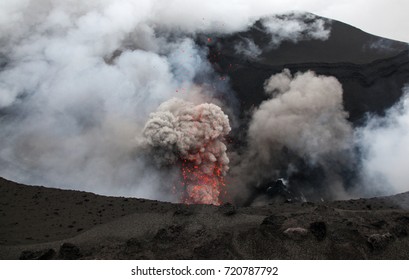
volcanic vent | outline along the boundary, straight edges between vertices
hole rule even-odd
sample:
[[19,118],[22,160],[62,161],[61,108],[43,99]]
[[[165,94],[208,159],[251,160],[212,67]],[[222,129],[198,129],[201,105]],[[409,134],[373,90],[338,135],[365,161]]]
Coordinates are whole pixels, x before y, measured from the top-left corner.
[[220,194],[224,186],[224,177],[229,168],[229,161],[226,152],[225,138],[231,129],[228,117],[219,106],[209,103],[205,103],[197,105],[174,97],[160,105],[156,112],[151,113],[144,129],[144,135],[153,153],[155,161],[162,166],[175,164],[180,165],[182,184],[176,187],[176,191],[180,196],[181,201],[188,204],[195,203],[220,205]]

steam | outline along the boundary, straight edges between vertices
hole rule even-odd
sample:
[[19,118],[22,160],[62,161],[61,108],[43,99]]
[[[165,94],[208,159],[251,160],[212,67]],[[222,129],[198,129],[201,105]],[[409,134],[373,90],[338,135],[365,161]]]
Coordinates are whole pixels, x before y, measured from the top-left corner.
[[[228,160],[222,138],[228,133],[229,127],[226,117],[216,105],[202,103],[211,102],[223,107],[223,111],[230,113],[237,109],[225,105],[235,103],[226,79],[221,79],[208,62],[206,47],[198,46],[193,39],[196,32],[223,34],[244,30],[258,18],[272,12],[281,12],[286,9],[278,6],[274,9],[256,8],[249,4],[229,6],[228,12],[220,7],[219,1],[201,3],[200,8],[193,1],[111,0],[100,1],[24,0],[4,0],[0,4],[0,175],[18,182],[92,191],[100,194],[133,196],[172,201],[179,200],[171,192],[169,183],[179,176],[179,169],[171,166],[159,169],[152,159],[185,160],[199,167],[206,175],[216,162],[222,173],[226,173]],[[163,135],[170,146],[160,142],[151,129],[161,122],[168,122],[170,133]],[[204,131],[191,136],[185,129],[197,129],[185,118],[194,117],[197,111],[203,111],[203,122],[196,122]],[[198,89],[206,96],[200,103],[193,96]],[[222,97],[224,103],[217,101],[217,97]],[[183,102],[171,98],[184,98]],[[145,147],[147,139],[151,148]],[[150,116],[162,103],[157,112]]]
[[335,77],[318,76],[312,72],[298,73],[293,77],[287,68],[281,73],[272,76],[265,83],[265,91],[271,98],[263,102],[253,113],[248,130],[248,149],[232,169],[232,177],[238,176],[237,183],[244,182],[244,185],[258,186],[267,180],[276,180],[282,177],[287,177],[291,186],[291,175],[301,171],[302,164],[313,168],[318,167],[323,169],[326,186],[323,192],[333,197],[344,195],[339,167],[352,160],[351,154],[353,145],[353,130],[350,123],[346,119],[348,115],[343,108],[341,85]]
[[[71,188],[92,191],[100,194],[133,196],[176,201],[169,189],[168,183],[177,177],[175,169],[160,170],[151,162],[142,145],[136,140],[141,138],[144,125],[149,115],[163,102],[177,96],[187,95],[196,90],[196,82],[204,86],[212,84],[212,94],[227,86],[213,72],[206,58],[206,50],[198,47],[188,33],[171,37],[171,32],[155,30],[152,16],[154,4],[150,1],[99,1],[67,3],[63,1],[7,1],[5,17],[9,17],[9,23],[0,25],[1,42],[4,61],[0,74],[0,144],[0,176],[23,183]],[[179,23],[171,22],[167,27],[177,29]],[[184,28],[191,27],[182,22]]]
[[408,191],[408,184],[409,176],[407,170],[409,154],[409,149],[407,144],[409,140],[409,91],[406,87],[401,101],[389,110],[384,117],[374,117],[369,118],[367,124],[356,132],[356,140],[362,152],[362,166],[358,191],[364,193],[368,196],[381,195],[388,195]]
[[[92,47],[75,41],[76,46],[61,47],[66,41],[47,42],[44,56],[37,58],[23,57],[1,73],[1,80],[17,89],[17,98],[7,107],[8,117],[2,118],[1,151],[2,176],[19,182],[76,188],[82,188],[102,194],[135,196],[166,200],[174,200],[170,194],[163,190],[164,183],[173,176],[171,171],[158,171],[154,164],[149,164],[149,158],[134,137],[140,135],[150,112],[154,111],[160,103],[175,96],[182,96],[194,91],[195,85],[192,80],[199,70],[203,80],[213,84],[216,90],[222,81],[212,82],[213,78],[211,69],[206,60],[206,53],[198,48],[190,38],[181,38],[174,42],[168,42],[166,38],[157,38],[148,33],[144,35],[149,37],[157,52],[139,49],[133,50],[122,50],[118,56],[112,57],[107,64],[106,57],[112,56],[109,51],[103,56],[93,56]],[[48,56],[48,50],[52,50],[52,56]],[[7,86],[3,90],[10,92]]]
[[271,43],[274,47],[278,47],[284,41],[290,41],[295,43],[301,40],[307,40],[311,39],[324,40],[328,39],[330,33],[329,22],[326,22],[312,14],[303,14],[293,13],[286,15],[277,15],[266,18],[262,20],[262,24],[267,31],[271,34]]
[[275,15],[262,18],[256,28],[270,36],[270,43],[259,46],[255,41],[251,39],[243,37],[239,43],[234,46],[235,52],[248,58],[254,60],[258,58],[266,50],[271,50],[271,48],[277,48],[284,42],[290,42],[295,43],[306,40],[326,40],[329,38],[331,29],[331,24],[330,20],[326,20],[319,18],[312,14],[300,13],[288,13],[290,14]]
[[[227,148],[224,143],[224,139],[231,130],[228,117],[217,105],[206,103],[195,105],[180,99],[172,99],[160,105],[157,111],[151,114],[145,126],[143,133],[149,145],[151,146],[157,163],[164,165],[174,165],[178,160],[192,165],[194,169],[199,169],[200,173],[211,178],[214,176],[224,176],[229,168],[229,160],[226,153]],[[193,180],[190,176],[187,189],[188,202],[194,203],[217,204],[219,195],[219,190],[214,188],[213,181],[201,180],[196,176]],[[198,188],[198,183],[200,186],[200,191]],[[193,192],[201,192],[198,194]]]
[[242,42],[240,42],[234,46],[235,50],[236,53],[242,55],[243,55],[251,59],[255,59],[261,55],[262,53],[262,51],[259,46],[255,44],[253,40],[246,38],[244,38]]

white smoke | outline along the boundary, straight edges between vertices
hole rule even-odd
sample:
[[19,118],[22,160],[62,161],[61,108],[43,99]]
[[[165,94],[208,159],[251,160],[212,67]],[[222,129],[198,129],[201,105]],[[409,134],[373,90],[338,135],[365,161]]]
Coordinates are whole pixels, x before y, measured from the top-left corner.
[[234,46],[235,52],[238,54],[243,55],[251,59],[255,59],[261,55],[262,53],[262,51],[259,46],[255,44],[253,40],[246,38],[244,38],[242,42],[240,42]]
[[266,33],[270,36],[270,42],[261,46],[256,44],[253,39],[246,38],[244,34],[240,41],[240,42],[234,46],[235,52],[248,58],[254,60],[263,55],[263,51],[268,51],[273,48],[277,48],[284,42],[288,41],[294,43],[306,40],[326,40],[329,38],[331,29],[331,21],[322,19],[312,14],[306,13],[289,13],[291,14],[276,15],[265,17],[260,20],[261,25],[252,28],[254,28]]
[[[158,174],[155,168],[145,164],[146,160],[138,151],[138,145],[135,141],[135,135],[141,134],[146,117],[162,102],[174,96],[188,94],[194,87],[192,80],[198,70],[203,75],[211,71],[205,59],[205,53],[198,49],[191,39],[186,38],[159,48],[166,56],[155,52],[140,50],[125,50],[108,64],[103,57],[89,57],[76,48],[68,48],[62,58],[56,54],[55,59],[50,59],[47,66],[42,66],[47,58],[42,57],[26,61],[22,59],[17,66],[1,72],[0,77],[12,85],[18,87],[21,95],[13,104],[11,118],[2,120],[1,148],[0,155],[3,162],[2,175],[7,178],[30,184],[45,184],[51,186],[77,187],[103,194],[127,195],[147,197],[159,199],[170,199],[156,189],[163,185],[162,174]],[[183,67],[178,65],[183,57]],[[57,47],[50,44],[47,48]]]
[[[68,1],[58,0],[2,0],[0,7],[0,176],[26,184],[38,184],[91,191],[101,194],[145,197],[164,200],[177,200],[171,195],[162,190],[177,172],[171,169],[160,170],[153,164],[140,141],[145,123],[151,113],[162,103],[174,97],[189,99],[189,95],[198,87],[212,89],[206,91],[209,95],[220,94],[229,104],[228,82],[218,77],[207,60],[207,49],[197,46],[193,39],[196,32],[221,34],[245,29],[261,16],[285,10],[287,5],[269,9],[248,2],[237,5],[223,5],[218,1],[195,1],[125,0],[121,1],[111,0]],[[223,108],[226,113],[230,108]]]
[[273,47],[278,47],[284,41],[290,41],[295,43],[301,40],[307,40],[311,39],[324,40],[328,39],[330,34],[329,22],[324,21],[323,19],[319,18],[312,14],[298,14],[293,14],[268,17],[262,20],[262,24],[271,35],[271,43]]
[[339,183],[339,177],[334,163],[347,163],[350,159],[353,140],[353,131],[351,125],[346,119],[348,115],[344,110],[342,96],[342,86],[335,77],[319,76],[312,72],[298,73],[293,77],[287,68],[281,73],[272,76],[265,82],[265,90],[267,94],[272,95],[270,99],[263,102],[253,113],[248,131],[248,149],[232,169],[232,177],[237,176],[238,183],[243,182],[246,186],[250,180],[255,187],[263,179],[270,179],[277,180],[283,170],[289,175],[297,169],[296,160],[301,159],[311,166],[320,166],[324,168],[326,179],[328,184],[327,189],[332,196],[343,196],[343,190]]
[[358,191],[369,196],[378,195],[388,195],[408,191],[409,187],[407,183],[409,180],[409,175],[407,170],[409,155],[409,89],[405,88],[405,93],[400,102],[389,110],[384,117],[371,117],[365,126],[356,131],[357,145],[362,149],[362,166]]
[[[152,147],[154,156],[159,164],[166,165],[173,165],[177,161],[183,161],[191,163],[203,173],[211,177],[218,176],[217,172],[224,176],[229,168],[229,160],[226,152],[227,148],[224,142],[227,135],[231,130],[228,117],[217,105],[206,103],[195,105],[193,103],[174,98],[161,104],[156,112],[151,113],[143,132],[148,144]],[[217,204],[219,195],[219,190],[202,180],[201,182],[191,182],[187,189],[187,193],[192,203],[210,203]],[[194,185],[198,183],[202,185],[198,198],[191,193],[197,190]]]
[[[40,184],[92,191],[100,194],[134,196],[177,201],[168,190],[170,182],[178,176],[179,170],[171,167],[159,169],[151,161],[151,157],[172,162],[181,158],[198,165],[204,174],[213,169],[213,159],[226,171],[228,159],[223,141],[228,126],[224,125],[221,132],[208,123],[216,132],[208,134],[211,143],[201,152],[202,138],[207,134],[188,135],[180,124],[185,123],[187,128],[196,129],[180,118],[192,116],[198,107],[223,119],[223,114],[211,105],[199,105],[206,102],[215,102],[229,112],[228,82],[219,78],[208,62],[206,49],[196,45],[193,39],[197,32],[222,34],[245,30],[259,18],[274,13],[288,12],[288,8],[301,9],[307,7],[299,1],[284,1],[262,1],[259,6],[250,1],[236,1],[234,5],[214,1],[106,0],[71,1],[55,0],[1,0],[0,8],[0,176],[28,184]],[[350,160],[352,130],[342,106],[342,88],[335,78],[318,76],[310,72],[293,76],[287,71],[268,79],[265,91],[272,96],[254,112],[248,135],[249,149],[238,158],[233,152],[230,157],[234,163],[230,177],[234,177],[238,187],[266,178],[282,178],[281,169],[289,174],[298,170],[297,160],[301,159],[311,166],[323,166],[329,189],[339,194],[343,187],[338,178],[338,165],[347,165]],[[362,177],[364,186],[379,186],[376,190],[388,192],[404,191],[407,178],[404,167],[407,155],[405,146],[407,106],[405,98],[402,104],[389,112],[386,119],[373,118],[356,136],[364,155]],[[267,18],[261,22],[270,33],[272,45],[277,46],[285,41],[295,42],[308,39],[325,40],[330,34],[328,23],[307,14],[307,21],[294,14]],[[143,131],[150,114],[168,100],[154,115],[169,127],[163,135],[166,145],[155,139],[154,135],[148,137],[153,154],[147,153]],[[262,54],[262,46],[244,39],[243,44],[235,47],[238,53],[254,58]],[[198,88],[209,96],[200,102],[191,97]],[[218,103],[210,98],[217,93],[228,101],[224,104]],[[193,105],[189,102],[175,101],[174,97],[194,101]],[[185,104],[183,110],[177,109],[177,104]]]
[[[1,145],[0,152],[1,176],[23,183],[82,189],[102,194],[135,196],[166,200],[175,200],[165,191],[158,191],[171,176],[172,172],[158,172],[156,167],[148,164],[147,156],[135,140],[135,135],[140,135],[149,113],[155,110],[159,104],[175,96],[182,96],[195,89],[193,79],[199,72],[204,82],[212,83],[213,72],[207,61],[205,51],[197,47],[193,40],[185,36],[169,39],[167,33],[157,34],[148,19],[152,14],[153,3],[149,1],[77,1],[69,4],[64,1],[8,1],[6,7],[11,14],[4,14],[11,21],[1,25],[0,41],[6,64],[0,73]],[[218,85],[213,83],[217,91]]]

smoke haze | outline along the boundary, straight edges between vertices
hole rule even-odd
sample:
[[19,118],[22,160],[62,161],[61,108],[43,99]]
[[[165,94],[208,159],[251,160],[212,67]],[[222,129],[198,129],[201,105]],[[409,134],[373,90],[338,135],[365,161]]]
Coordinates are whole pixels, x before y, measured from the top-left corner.
[[409,149],[407,144],[409,140],[409,101],[408,97],[409,89],[405,88],[405,93],[400,102],[389,110],[384,117],[370,117],[366,125],[356,131],[356,140],[362,152],[362,165],[359,186],[357,191],[368,196],[381,195],[388,195],[408,191],[408,184],[409,176],[407,170],[409,154]]
[[[168,200],[173,200],[158,189],[171,178],[172,172],[158,171],[155,165],[150,164],[149,156],[141,149],[136,139],[140,139],[144,125],[149,115],[163,102],[173,97],[186,95],[196,90],[193,80],[200,71],[200,83],[210,82],[217,92],[217,86],[223,86],[221,81],[211,82],[215,77],[206,59],[206,52],[196,46],[192,39],[182,34],[175,38],[169,38],[170,33],[164,32],[158,35],[151,18],[153,5],[150,1],[98,1],[67,3],[63,1],[8,1],[6,6],[8,23],[1,25],[1,42],[5,65],[0,74],[0,107],[4,116],[0,120],[2,129],[0,154],[1,176],[24,183],[84,189],[104,194],[137,196]],[[177,29],[179,23],[175,22],[166,26]],[[180,27],[186,29],[190,25],[183,20]]]
[[293,14],[268,17],[262,20],[262,24],[271,35],[271,43],[273,47],[278,47],[282,41],[290,41],[295,43],[301,40],[311,39],[326,40],[330,34],[330,30],[327,25],[329,24],[322,19],[315,18],[315,15],[309,14],[298,14]]
[[263,46],[259,46],[251,39],[243,37],[241,39],[234,47],[235,52],[250,59],[256,60],[264,51],[268,51],[274,48],[278,48],[282,43],[288,41],[294,43],[307,40],[320,40],[324,41],[329,38],[331,30],[331,21],[326,19],[318,18],[314,14],[292,12],[286,14],[267,16],[260,19],[256,28],[265,32],[270,37],[268,43],[264,43]]
[[[190,100],[199,86],[208,98],[204,102],[220,103],[211,96],[223,94],[227,102],[233,99],[228,89],[228,81],[221,80],[213,71],[206,57],[207,53],[205,49],[196,45],[191,36],[196,32],[225,33],[244,29],[260,16],[274,12],[255,8],[248,4],[229,6],[230,12],[215,3],[202,3],[202,10],[190,1],[74,1],[40,0],[1,1],[0,16],[0,43],[1,47],[0,98],[1,119],[0,154],[1,176],[23,183],[72,188],[78,188],[103,194],[136,196],[167,200],[175,199],[159,190],[163,187],[163,181],[175,176],[171,170],[159,171],[140,141],[143,137],[142,132],[150,113],[155,111],[160,104],[174,97]],[[226,108],[224,112],[233,112],[236,108]],[[277,6],[277,12],[283,10]]]
[[[310,72],[292,74],[287,70],[268,79],[264,85],[268,99],[252,112],[246,140],[248,145],[239,151],[227,150],[225,138],[231,127],[239,127],[237,100],[229,86],[229,81],[215,72],[207,57],[207,48],[195,42],[197,34],[223,34],[245,30],[260,17],[271,38],[271,47],[278,47],[283,41],[324,40],[330,36],[330,24],[311,15],[307,23],[297,15],[265,17],[275,13],[288,13],[288,4],[254,4],[242,1],[227,5],[217,1],[193,1],[127,0],[121,1],[3,0],[0,4],[0,176],[17,182],[84,190],[103,194],[141,197],[171,201],[179,201],[168,185],[180,176],[180,169],[171,163],[187,161],[200,167],[203,174],[209,174],[216,166],[228,177],[233,200],[239,200],[264,182],[284,178],[294,185],[293,175],[308,170],[319,170],[327,197],[343,198],[348,196],[342,176],[344,170],[358,165],[352,151],[357,147],[363,147],[362,176],[368,180],[377,174],[397,191],[405,190],[404,156],[406,133],[406,103],[391,111],[384,120],[373,118],[366,127],[354,133],[342,103],[342,86],[335,78],[320,76]],[[247,39],[234,47],[237,53],[256,59],[262,52],[262,47]],[[390,163],[385,169],[381,159],[387,157]],[[403,140],[396,144],[395,136]],[[397,164],[403,168],[391,168]]]

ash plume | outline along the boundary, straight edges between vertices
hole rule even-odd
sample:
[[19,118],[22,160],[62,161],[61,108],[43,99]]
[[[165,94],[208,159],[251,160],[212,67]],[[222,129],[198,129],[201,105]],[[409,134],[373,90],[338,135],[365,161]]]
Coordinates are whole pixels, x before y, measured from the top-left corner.
[[[309,168],[320,168],[322,175],[321,181],[325,181],[326,188],[319,192],[322,196],[335,197],[345,196],[339,167],[345,166],[352,161],[353,131],[351,124],[347,120],[348,115],[344,110],[342,100],[342,87],[336,78],[317,75],[310,71],[292,76],[287,68],[281,73],[271,76],[265,83],[265,92],[271,97],[254,110],[249,126],[247,138],[249,143],[247,149],[242,155],[235,155],[232,166],[231,178],[237,185],[258,187],[266,180],[274,181],[284,177],[292,184],[292,175],[301,172]],[[308,186],[308,181],[303,183]],[[318,189],[318,185],[313,187]]]
[[174,19],[169,11],[167,2],[151,1],[73,1],[68,4],[64,1],[43,0],[39,1],[2,1],[0,11],[0,128],[0,176],[22,183],[85,190],[107,195],[142,197],[170,201],[178,201],[168,190],[168,182],[179,173],[171,168],[160,170],[150,162],[150,155],[146,154],[144,146],[137,140],[142,138],[142,131],[149,116],[161,103],[174,97],[182,97],[195,91],[198,85],[203,88],[210,88],[206,92],[210,98],[214,93],[223,94],[226,101],[233,98],[226,89],[228,81],[221,80],[206,59],[207,50],[193,42],[193,32],[217,30],[225,32],[246,26],[247,19],[223,27],[213,25],[215,19],[209,11],[203,11],[206,21],[195,24],[195,18]]
[[332,157],[349,148],[351,144],[352,134],[352,127],[346,119],[349,115],[344,110],[342,100],[342,87],[335,77],[317,76],[313,72],[297,73],[293,78],[287,68],[282,73],[272,76],[265,84],[265,92],[271,95],[272,99],[263,102],[253,115],[249,130],[250,144],[258,149],[264,149],[266,143],[270,142],[273,149],[280,149],[285,146],[313,164],[318,163],[323,163],[328,157]]
[[[194,167],[192,169],[188,167],[184,172],[200,172],[200,175],[183,174],[187,180],[186,192],[187,198],[186,202],[193,203],[218,204],[220,189],[213,185],[212,177],[218,178],[225,175],[229,168],[229,160],[226,152],[227,148],[224,142],[226,137],[231,130],[228,117],[217,105],[206,103],[195,105],[193,103],[174,98],[161,104],[156,112],[150,114],[149,119],[144,128],[143,133],[147,142],[152,149],[156,162],[162,165],[172,165],[179,161]],[[215,183],[221,184],[222,182]]]
[[[256,190],[274,186],[277,181],[289,188],[300,188],[306,198],[343,198],[347,196],[344,179],[351,169],[359,168],[360,182],[355,182],[356,190],[370,194],[364,187],[382,178],[383,185],[376,184],[378,191],[404,191],[406,178],[404,170],[406,151],[403,141],[406,137],[406,100],[383,119],[372,117],[365,126],[354,132],[343,107],[341,85],[335,78],[320,76],[311,72],[292,74],[287,70],[268,79],[265,84],[266,100],[252,112],[245,138],[246,145],[227,150],[225,138],[231,128],[247,127],[247,123],[237,113],[240,109],[227,75],[219,72],[221,64],[209,58],[209,49],[218,44],[216,39],[230,33],[260,28],[266,36],[256,39],[243,38],[231,49],[248,60],[257,60],[267,48],[304,40],[326,40],[330,34],[330,22],[311,15],[288,14],[288,3],[282,4],[271,0],[257,6],[249,2],[222,8],[219,1],[191,1],[125,0],[121,1],[2,0],[0,6],[0,176],[17,182],[83,190],[107,195],[140,197],[170,201],[180,201],[180,197],[172,193],[170,182],[183,178],[184,201],[190,203],[218,203],[221,185],[228,181],[230,196],[238,201],[246,199]],[[285,12],[284,16],[269,16]]]
[[[219,164],[221,174],[227,171],[227,158],[223,139],[229,126],[223,123],[221,132],[211,123],[206,124],[215,131],[198,137],[178,139],[185,134],[179,118],[191,116],[193,108],[199,108],[223,119],[223,115],[213,105],[196,105],[208,102],[218,105],[229,115],[232,126],[237,126],[234,106],[238,103],[229,87],[229,81],[215,72],[207,57],[207,47],[196,42],[195,37],[198,33],[220,35],[244,30],[260,17],[287,10],[287,4],[269,9],[249,4],[220,9],[219,1],[201,2],[200,8],[194,1],[110,0],[103,1],[21,0],[3,0],[0,4],[0,176],[17,182],[89,191],[106,195],[140,197],[177,202],[179,198],[169,192],[169,182],[180,175],[177,167],[158,168],[151,160],[152,156],[161,163],[165,157],[168,162],[186,160],[190,167],[199,164],[204,176],[212,169],[213,160]],[[146,138],[149,127],[144,128],[150,115],[161,104],[176,97],[196,101],[183,110],[172,107],[159,120],[169,125],[169,134],[163,134],[169,145],[158,144],[153,135]],[[256,56],[260,54],[257,46],[249,42],[239,48],[251,49],[245,54]],[[207,97],[199,103],[191,95],[199,87]],[[202,136],[209,137],[211,144],[206,146],[204,153],[199,150]],[[288,37],[282,28],[276,28],[274,37]],[[145,139],[151,139],[151,149],[146,149]],[[183,142],[183,139],[200,143]]]

